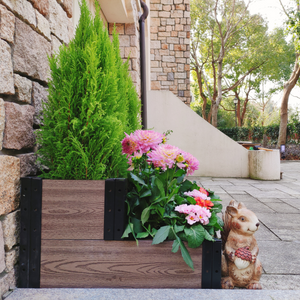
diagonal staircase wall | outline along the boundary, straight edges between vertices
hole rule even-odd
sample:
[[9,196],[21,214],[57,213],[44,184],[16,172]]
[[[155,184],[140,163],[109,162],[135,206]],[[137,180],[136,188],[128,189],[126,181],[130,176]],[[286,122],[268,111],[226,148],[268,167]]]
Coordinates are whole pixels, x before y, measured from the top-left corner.
[[171,92],[169,91],[148,91],[147,116],[148,116],[147,125],[148,129],[152,129],[162,133],[170,130],[174,131],[168,137],[168,143],[192,154],[199,160],[199,170],[194,173],[195,176],[232,177],[249,177],[249,173],[248,150],[238,144],[206,121],[198,115]]

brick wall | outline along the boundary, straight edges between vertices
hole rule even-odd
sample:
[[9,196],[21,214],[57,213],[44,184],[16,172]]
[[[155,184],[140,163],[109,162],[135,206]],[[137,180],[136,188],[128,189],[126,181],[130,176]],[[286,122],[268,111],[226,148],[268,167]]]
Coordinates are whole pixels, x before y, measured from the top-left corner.
[[19,245],[19,219],[20,177],[36,174],[37,168],[35,161],[35,138],[34,131],[39,128],[41,122],[39,118],[42,102],[47,99],[47,84],[49,76],[49,68],[47,55],[51,55],[63,43],[68,43],[73,34],[72,11],[73,0],[0,0],[0,297],[17,284],[17,277]]
[[190,0],[151,0],[150,10],[151,22],[150,28],[151,38],[151,90],[167,90],[171,91],[183,101],[189,105],[191,97],[190,94],[190,8],[189,4]]

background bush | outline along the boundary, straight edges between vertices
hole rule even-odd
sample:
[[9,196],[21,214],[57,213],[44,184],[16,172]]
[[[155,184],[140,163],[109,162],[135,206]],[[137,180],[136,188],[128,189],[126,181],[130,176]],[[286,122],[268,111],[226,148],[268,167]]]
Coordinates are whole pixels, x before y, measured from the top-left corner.
[[114,30],[112,43],[101,19],[98,6],[95,18],[93,19],[85,1],[81,4],[81,17],[73,40],[66,46],[61,46],[58,53],[49,58],[51,73],[51,79],[49,83],[49,98],[43,109],[43,121],[44,125],[38,135],[38,140],[41,147],[39,151],[39,161],[48,168],[50,172],[44,172],[43,177],[55,179],[91,179],[96,180],[124,176],[127,168],[126,158],[121,154],[121,141],[124,136],[124,132],[131,133],[140,127],[140,103],[135,88],[128,71],[128,63],[124,64],[120,56],[118,36]]
[[[236,141],[251,141],[259,143],[263,143],[263,135],[265,134],[268,140],[268,144],[276,144],[278,139],[279,125],[271,125],[267,126],[255,126],[251,128],[243,127],[219,128],[218,129],[231,138]],[[292,122],[288,124],[287,131],[287,139],[286,143],[299,143],[300,127],[300,122]]]

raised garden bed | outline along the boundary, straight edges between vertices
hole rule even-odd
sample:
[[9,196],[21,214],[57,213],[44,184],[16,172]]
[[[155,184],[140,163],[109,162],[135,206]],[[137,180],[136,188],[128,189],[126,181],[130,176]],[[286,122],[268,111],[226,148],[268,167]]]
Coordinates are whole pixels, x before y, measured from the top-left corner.
[[135,241],[121,240],[126,218],[125,206],[126,188],[126,179],[111,179],[103,181],[43,180],[39,178],[21,178],[21,225],[20,254],[20,288],[66,288],[70,287],[83,288],[220,288],[221,272],[221,242],[217,241],[213,243],[205,241],[201,247],[189,250],[194,263],[195,271],[191,270],[182,259],[180,252],[170,253],[172,246],[172,241],[167,241],[158,245],[151,245],[152,240],[140,240],[138,247]]

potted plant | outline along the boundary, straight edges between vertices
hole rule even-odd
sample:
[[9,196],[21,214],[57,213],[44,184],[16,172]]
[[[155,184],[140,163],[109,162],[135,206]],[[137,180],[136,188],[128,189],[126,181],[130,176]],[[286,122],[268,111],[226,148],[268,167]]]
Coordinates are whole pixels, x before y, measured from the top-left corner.
[[[49,98],[43,110],[43,125],[38,134],[40,164],[44,167],[42,178],[22,178],[21,194],[20,287],[90,287],[183,288],[217,287],[221,281],[213,276],[220,270],[220,247],[218,242],[187,250],[185,240],[190,247],[199,246],[204,239],[212,240],[213,232],[222,225],[215,213],[221,209],[213,192],[205,192],[209,204],[214,206],[206,211],[205,223],[191,224],[186,222],[192,219],[182,209],[182,205],[193,206],[199,201],[191,193],[195,188],[200,193],[200,186],[183,179],[192,169],[193,161],[183,153],[176,156],[176,167],[156,165],[154,150],[158,149],[164,137],[154,133],[162,139],[149,147],[149,151],[137,149],[127,155],[122,154],[122,140],[126,131],[130,138],[138,133],[148,135],[149,131],[139,131],[140,104],[128,72],[128,65],[120,59],[118,39],[114,31],[112,43],[99,17],[99,7],[94,20],[91,15],[84,0],[81,6],[81,16],[74,40],[67,46],[62,46],[57,54],[50,58],[51,78],[49,85]],[[120,239],[132,233],[137,239],[153,235],[155,245],[167,237],[172,241],[151,246],[152,240],[141,240],[137,248],[135,241]],[[129,173],[128,194],[126,177],[129,157],[134,167]],[[184,260],[178,252],[169,256],[168,250],[175,252],[180,248]],[[138,197],[141,205],[131,204]],[[158,214],[162,214],[162,219],[157,218]],[[145,143],[139,143],[141,149]],[[197,234],[192,238],[193,230]],[[181,281],[184,274],[186,281]],[[126,138],[123,142],[123,153]],[[126,198],[129,205],[126,209]]]
[[[49,58],[51,74],[48,101],[44,103],[41,119],[43,125],[37,132],[39,162],[42,172],[42,178],[22,178],[21,202],[22,224],[20,268],[21,287],[36,287],[40,285],[39,254],[41,249],[43,258],[44,240],[60,239],[103,238],[104,200],[105,180],[109,178],[125,178],[127,166],[126,158],[122,155],[120,142],[124,136],[124,132],[132,132],[140,127],[140,102],[128,70],[128,62],[124,63],[120,56],[118,35],[113,31],[112,42],[100,16],[99,5],[94,19],[90,13],[86,1],[82,1],[80,18],[74,38],[68,46],[62,45],[57,53]],[[112,193],[119,193],[120,188],[113,186]],[[120,179],[118,184],[124,184],[124,179]]]
[[204,240],[214,241],[216,231],[222,230],[223,222],[218,215],[222,210],[221,200],[212,191],[208,191],[194,183],[185,179],[185,175],[192,175],[199,165],[198,160],[190,154],[174,146],[166,144],[166,136],[151,130],[139,130],[125,137],[122,142],[123,152],[127,156],[130,167],[129,180],[130,185],[127,200],[128,224],[122,238],[132,235],[136,239],[153,238],[152,244],[159,244],[166,240],[173,240],[172,252],[176,253],[180,248],[183,259],[190,268],[194,270],[193,262],[183,241],[187,242],[189,248],[199,248]]

